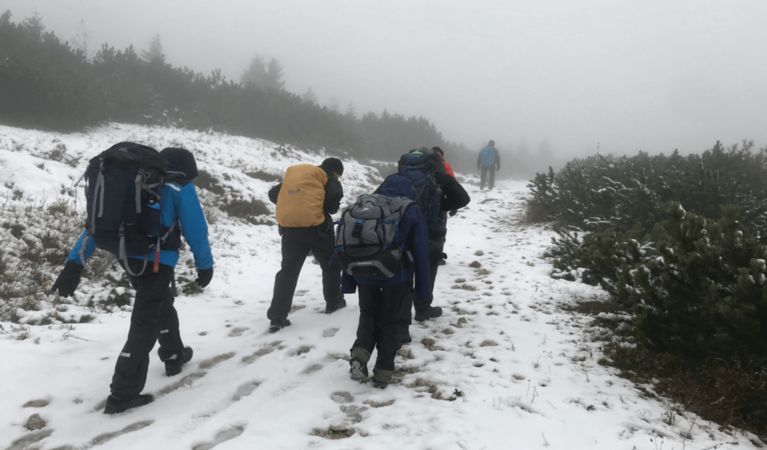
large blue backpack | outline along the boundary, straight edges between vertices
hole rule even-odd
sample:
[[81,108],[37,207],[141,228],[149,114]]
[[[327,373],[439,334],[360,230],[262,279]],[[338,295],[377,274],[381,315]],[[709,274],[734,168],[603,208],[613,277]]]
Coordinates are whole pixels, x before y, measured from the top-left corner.
[[439,154],[431,149],[421,148],[401,156],[398,165],[398,173],[408,178],[412,184],[413,193],[412,197],[421,209],[426,217],[429,233],[446,233],[446,221],[444,214],[440,214],[442,194],[442,190],[436,184],[435,172],[445,172],[443,161]]
[[[86,237],[81,247],[81,261],[85,264],[83,253],[88,239],[93,239],[97,247],[115,254],[131,275],[140,275],[146,267],[149,254],[155,252],[155,273],[159,262],[160,245],[167,239],[174,227],[166,227],[162,222],[162,187],[168,178],[167,161],[160,153],[151,147],[129,142],[122,142],[115,145],[91,159],[84,175],[86,182]],[[132,273],[127,260],[129,256],[144,256],[144,268],[137,274]]]
[[491,166],[495,164],[495,150],[493,146],[488,146],[480,150],[480,158],[482,165],[487,166]]

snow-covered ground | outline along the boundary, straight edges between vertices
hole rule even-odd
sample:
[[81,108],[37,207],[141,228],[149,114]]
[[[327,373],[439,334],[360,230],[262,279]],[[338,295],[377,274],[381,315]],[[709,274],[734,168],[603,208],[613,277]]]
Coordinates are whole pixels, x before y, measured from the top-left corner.
[[[677,415],[669,403],[648,398],[637,386],[617,376],[615,369],[599,365],[600,345],[587,335],[588,318],[563,311],[561,305],[604,294],[594,287],[549,278],[550,266],[541,256],[553,233],[540,227],[519,225],[526,193],[526,182],[500,182],[497,190],[480,192],[473,176],[462,177],[473,201],[449,222],[447,265],[440,267],[434,301],[446,311],[442,317],[410,327],[413,340],[397,356],[397,382],[384,391],[349,379],[347,355],[354,340],[358,315],[355,295],[347,295],[349,307],[325,316],[319,267],[309,257],[299,280],[290,327],[269,335],[266,314],[280,261],[279,238],[275,225],[253,225],[218,214],[209,231],[216,264],[213,282],[203,293],[176,299],[184,342],[195,349],[195,357],[177,377],[166,378],[161,362],[153,356],[145,392],[157,395],[152,404],[113,417],[101,413],[117,355],[127,335],[130,307],[99,313],[91,324],[29,325],[27,339],[15,340],[12,333],[0,334],[0,448],[15,449],[267,449],[530,449],[539,448],[628,450],[758,448],[751,434],[720,431],[718,426],[690,414]],[[307,154],[268,142],[217,134],[113,124],[82,134],[63,135],[0,127],[0,197],[9,203],[14,189],[23,189],[25,198],[55,199],[79,177],[88,159],[117,141],[132,140],[157,147],[183,146],[195,152],[200,167],[219,178],[228,196],[264,200],[271,184],[243,174],[258,171],[279,175],[291,164],[322,162],[323,154]],[[348,160],[342,182],[349,202],[381,181],[375,169]],[[36,413],[47,423],[40,431],[26,430],[27,418]],[[60,162],[42,159],[56,148],[66,153]],[[83,280],[84,292],[102,289],[94,280]],[[200,192],[204,202],[214,201],[208,193]],[[35,315],[23,313],[22,322]],[[14,325],[0,322],[7,331]]]

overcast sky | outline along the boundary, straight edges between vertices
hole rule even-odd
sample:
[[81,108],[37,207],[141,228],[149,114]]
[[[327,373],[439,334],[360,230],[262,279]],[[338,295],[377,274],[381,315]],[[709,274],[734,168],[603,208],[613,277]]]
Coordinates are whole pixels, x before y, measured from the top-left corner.
[[65,41],[76,37],[81,19],[91,35],[92,53],[105,41],[121,50],[131,44],[143,50],[153,35],[159,33],[169,63],[207,73],[216,68],[235,81],[256,53],[283,63],[287,90],[300,94],[311,86],[325,106],[337,99],[342,111],[352,102],[358,113],[384,111],[427,117],[447,138],[477,149],[493,138],[500,149],[518,148],[523,141],[533,151],[545,140],[556,154],[592,154],[599,144],[602,153],[670,152],[677,148],[684,153],[699,152],[721,139],[726,145],[752,138],[760,148],[767,143],[767,0],[620,0],[425,0],[108,0],[2,0],[0,10],[9,9],[18,23],[37,9],[47,27]]

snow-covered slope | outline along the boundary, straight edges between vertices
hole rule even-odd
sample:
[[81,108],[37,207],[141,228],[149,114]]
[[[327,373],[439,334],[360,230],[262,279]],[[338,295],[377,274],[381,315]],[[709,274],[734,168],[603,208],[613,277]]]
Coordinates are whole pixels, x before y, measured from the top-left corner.
[[[220,212],[211,225],[211,242],[216,261],[214,281],[203,293],[176,299],[185,344],[193,347],[196,355],[179,376],[167,378],[158,359],[152,359],[146,390],[158,398],[151,404],[114,417],[101,414],[116,357],[128,332],[130,307],[98,313],[93,323],[29,326],[26,340],[14,340],[9,332],[0,338],[0,448],[77,449],[93,448],[230,449],[527,449],[548,447],[566,449],[670,449],[757,448],[749,434],[720,432],[718,427],[691,414],[677,415],[671,404],[653,399],[597,361],[603,356],[586,332],[589,319],[565,312],[559,307],[580,298],[604,295],[596,288],[549,278],[550,267],[540,256],[553,234],[543,228],[519,225],[526,193],[525,182],[503,182],[494,191],[479,192],[473,177],[463,177],[473,202],[448,222],[447,264],[439,269],[434,304],[444,307],[444,316],[412,327],[413,343],[403,347],[397,359],[397,383],[382,391],[349,379],[347,357],[355,335],[358,312],[355,295],[347,296],[349,307],[325,316],[319,267],[309,257],[301,275],[289,327],[269,335],[266,314],[280,261],[279,236],[271,218],[263,226],[230,219]],[[325,155],[308,154],[262,141],[224,135],[111,124],[85,134],[61,135],[0,127],[0,198],[20,202],[61,196],[80,175],[88,158],[118,141],[132,140],[158,147],[185,146],[197,155],[199,167],[220,179],[224,197],[200,192],[212,215],[215,209],[211,201],[234,197],[267,201],[266,193],[271,183],[244,174],[259,171],[280,176],[293,163],[319,164]],[[381,182],[376,170],[349,160],[342,181],[349,201]],[[26,430],[28,416],[37,413],[47,424],[39,431]],[[23,189],[24,199],[12,200],[14,189]],[[104,289],[90,280],[83,289]],[[58,148],[57,161],[45,160]],[[38,406],[24,405],[40,399]]]

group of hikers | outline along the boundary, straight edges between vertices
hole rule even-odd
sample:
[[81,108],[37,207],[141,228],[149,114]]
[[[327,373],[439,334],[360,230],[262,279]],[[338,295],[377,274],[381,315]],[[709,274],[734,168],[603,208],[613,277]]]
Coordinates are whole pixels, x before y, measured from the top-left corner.
[[[273,296],[267,315],[272,333],[291,325],[288,316],[300,272],[309,251],[321,266],[326,315],[346,307],[345,294],[357,291],[360,309],[356,338],[350,351],[350,374],[354,380],[369,381],[368,363],[375,348],[377,353],[372,376],[373,387],[385,389],[392,380],[396,351],[411,341],[409,327],[413,319],[420,322],[441,316],[442,308],[432,305],[434,286],[440,261],[447,257],[444,252],[448,218],[470,202],[470,196],[457,180],[440,147],[420,148],[401,155],[396,173],[387,177],[373,193],[359,196],[335,223],[330,216],[339,212],[343,189],[339,179],[345,170],[342,160],[328,157],[318,166],[302,164],[288,168],[282,181],[268,192],[269,199],[276,204],[276,217],[281,238],[282,264],[276,275]],[[159,342],[158,356],[165,366],[166,376],[177,375],[193,356],[192,348],[184,345],[180,336],[178,315],[174,307],[175,290],[174,269],[178,261],[182,235],[190,247],[198,275],[196,283],[204,289],[212,280],[214,263],[208,238],[208,226],[192,180],[199,174],[193,154],[184,148],[167,148],[159,152],[144,145],[122,141],[93,158],[86,169],[86,225],[51,290],[64,297],[73,296],[87,261],[97,247],[115,254],[136,292],[128,337],[118,358],[103,413],[115,414],[153,402],[152,394],[140,394],[145,386],[151,349]],[[493,188],[495,171],[501,164],[492,140],[479,154],[478,165],[482,165],[482,189],[486,172],[490,174],[489,189]],[[493,159],[482,155],[490,147]]]

